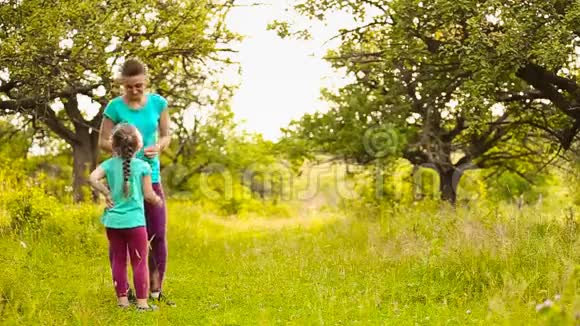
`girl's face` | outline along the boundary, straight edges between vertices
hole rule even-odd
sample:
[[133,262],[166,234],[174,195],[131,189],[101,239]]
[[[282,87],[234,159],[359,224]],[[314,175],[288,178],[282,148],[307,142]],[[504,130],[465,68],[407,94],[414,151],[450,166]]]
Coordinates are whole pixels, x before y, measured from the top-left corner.
[[145,75],[141,74],[136,76],[128,77],[122,77],[122,85],[126,96],[128,100],[135,101],[140,101],[144,94],[146,86],[146,79]]

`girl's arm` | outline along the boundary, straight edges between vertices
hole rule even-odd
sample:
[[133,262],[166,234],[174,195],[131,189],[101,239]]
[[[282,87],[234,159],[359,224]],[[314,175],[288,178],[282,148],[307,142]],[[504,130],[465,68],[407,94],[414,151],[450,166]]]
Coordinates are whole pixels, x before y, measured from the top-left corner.
[[105,196],[106,202],[108,208],[112,208],[114,205],[110,194],[110,190],[100,181],[105,177],[105,171],[99,166],[90,174],[89,179],[89,183],[91,187],[99,192]]
[[144,199],[148,202],[157,206],[162,206],[163,204],[163,200],[157,195],[153,189],[152,185],[151,176],[149,175],[144,175],[142,181]]

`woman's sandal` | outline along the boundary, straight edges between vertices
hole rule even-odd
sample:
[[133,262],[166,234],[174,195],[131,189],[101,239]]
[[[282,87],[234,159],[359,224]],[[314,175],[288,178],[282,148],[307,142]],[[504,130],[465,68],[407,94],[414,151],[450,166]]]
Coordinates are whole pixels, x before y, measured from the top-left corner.
[[137,298],[135,294],[131,288],[129,288],[127,296],[130,304],[137,304]]
[[159,292],[159,294],[157,298],[156,299],[154,298],[150,295],[150,300],[153,300],[153,302],[159,303],[163,303],[162,302],[169,306],[174,307],[176,307],[176,303],[168,299],[163,292]]
[[154,311],[158,310],[158,307],[150,304],[146,307],[138,306],[136,308],[138,312],[147,312]]

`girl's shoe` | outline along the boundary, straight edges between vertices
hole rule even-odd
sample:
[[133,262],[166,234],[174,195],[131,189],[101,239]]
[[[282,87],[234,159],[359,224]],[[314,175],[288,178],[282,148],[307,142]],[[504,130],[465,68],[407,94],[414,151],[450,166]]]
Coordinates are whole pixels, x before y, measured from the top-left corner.
[[118,297],[117,300],[117,306],[122,309],[125,309],[130,307],[130,303],[127,297]]
[[150,304],[149,305],[145,307],[143,306],[137,306],[136,309],[139,312],[149,312],[158,310],[158,307],[154,305]]

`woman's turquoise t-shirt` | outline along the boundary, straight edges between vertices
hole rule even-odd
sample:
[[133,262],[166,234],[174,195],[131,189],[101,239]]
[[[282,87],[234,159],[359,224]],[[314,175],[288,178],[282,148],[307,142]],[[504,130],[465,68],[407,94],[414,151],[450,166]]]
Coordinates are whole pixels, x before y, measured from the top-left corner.
[[145,105],[139,109],[133,109],[126,104],[122,97],[118,97],[109,102],[103,114],[115,124],[123,123],[127,123],[136,127],[142,135],[143,141],[143,147],[136,155],[137,158],[141,159],[150,164],[152,171],[152,183],[160,183],[160,164],[158,156],[151,158],[147,158],[144,154],[144,148],[155,145],[157,141],[160,115],[167,107],[167,100],[163,97],[157,94],[147,94],[147,100]]
[[101,163],[100,167],[105,171],[107,183],[110,190],[112,199],[115,207],[105,210],[101,220],[105,227],[119,229],[132,228],[146,225],[145,220],[143,186],[143,177],[147,175],[151,175],[151,169],[148,163],[136,158],[132,159],[130,165],[129,192],[127,197],[124,192],[123,161],[120,157],[113,157]]

